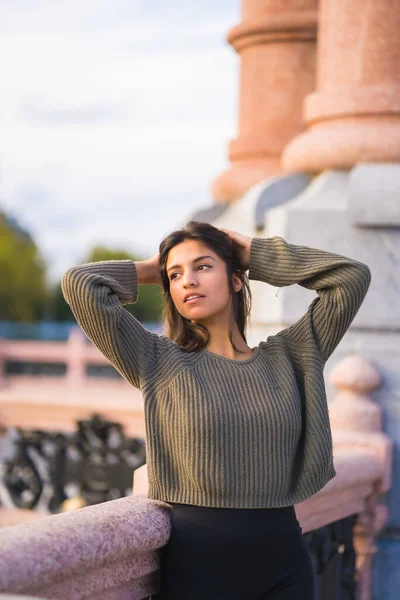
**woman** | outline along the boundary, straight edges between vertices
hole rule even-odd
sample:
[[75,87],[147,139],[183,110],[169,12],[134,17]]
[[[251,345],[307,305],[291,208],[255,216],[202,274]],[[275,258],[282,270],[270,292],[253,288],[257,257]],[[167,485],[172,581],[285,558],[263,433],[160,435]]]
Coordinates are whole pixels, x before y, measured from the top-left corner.
[[[119,260],[90,263],[69,269],[61,280],[64,296],[85,333],[123,376],[143,393],[146,429],[149,497],[172,504],[171,538],[161,554],[161,600],[311,600],[314,596],[313,571],[293,505],[318,492],[335,475],[330,427],[323,375],[324,365],[350,325],[370,285],[370,268],[357,261],[321,250],[290,244],[280,237],[252,238],[204,223],[191,222],[184,228],[170,234],[161,242],[158,255],[146,261]],[[297,283],[318,293],[306,312],[297,322],[250,349],[245,333],[250,303],[247,277],[281,287]],[[157,283],[163,287],[167,335],[160,336],[145,329],[122,305],[137,301],[138,284]]]

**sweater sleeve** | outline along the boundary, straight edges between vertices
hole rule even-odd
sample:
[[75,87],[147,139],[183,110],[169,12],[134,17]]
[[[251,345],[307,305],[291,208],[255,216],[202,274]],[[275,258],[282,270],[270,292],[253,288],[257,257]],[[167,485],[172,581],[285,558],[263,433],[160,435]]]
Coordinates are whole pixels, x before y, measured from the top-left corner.
[[166,347],[167,338],[149,331],[123,307],[124,304],[135,303],[138,297],[137,271],[134,261],[128,259],[94,262],[72,267],[64,274],[61,283],[62,292],[78,323],[91,341],[101,351],[124,378],[134,386],[140,389],[145,378],[150,376],[155,369],[159,357]]
[[306,313],[294,324],[281,332],[285,336],[301,341],[307,340],[312,336],[325,363],[335,349],[353,320],[361,305],[370,285],[371,273],[368,266],[358,261],[325,251],[288,243],[279,236],[268,238],[253,238],[250,251],[249,279],[262,281],[278,287],[288,286],[296,283],[306,288],[315,290],[318,295],[311,303]]

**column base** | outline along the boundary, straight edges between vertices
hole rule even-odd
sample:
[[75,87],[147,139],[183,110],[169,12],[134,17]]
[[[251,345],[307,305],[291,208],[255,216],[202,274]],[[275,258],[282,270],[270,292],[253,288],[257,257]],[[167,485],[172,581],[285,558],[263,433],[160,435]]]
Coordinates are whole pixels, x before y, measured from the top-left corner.
[[400,116],[386,116],[380,115],[372,117],[352,117],[320,122],[312,125],[310,129],[294,138],[285,148],[282,155],[282,167],[286,172],[303,171],[317,173],[330,169],[343,170],[348,170],[360,162],[400,162]]

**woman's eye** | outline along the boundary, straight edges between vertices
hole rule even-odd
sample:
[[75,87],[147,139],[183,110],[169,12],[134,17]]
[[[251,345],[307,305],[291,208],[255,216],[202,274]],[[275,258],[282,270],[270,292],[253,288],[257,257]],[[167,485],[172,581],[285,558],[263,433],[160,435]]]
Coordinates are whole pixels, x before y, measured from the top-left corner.
[[[201,264],[197,266],[196,270],[198,270],[204,267],[207,269],[212,267],[210,266],[212,265],[203,264]],[[172,273],[170,276],[170,281],[174,280],[179,273]]]

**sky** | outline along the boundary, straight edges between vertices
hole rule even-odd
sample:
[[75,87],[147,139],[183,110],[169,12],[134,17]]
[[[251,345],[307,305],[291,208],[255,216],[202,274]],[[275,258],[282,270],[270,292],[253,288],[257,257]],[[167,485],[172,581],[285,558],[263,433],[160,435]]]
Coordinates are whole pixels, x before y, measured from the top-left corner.
[[186,0],[73,0],[63,3],[52,0],[3,0],[0,4],[0,33],[2,41],[0,112],[0,208],[13,217],[32,235],[47,265],[49,280],[56,282],[69,267],[83,262],[93,245],[98,244],[138,253],[145,257],[155,255],[162,237],[180,226],[197,210],[213,204],[210,187],[214,178],[229,167],[227,148],[229,140],[237,136],[239,76],[239,57],[225,39],[229,29],[240,22],[240,0],[213,0],[196,3]]

